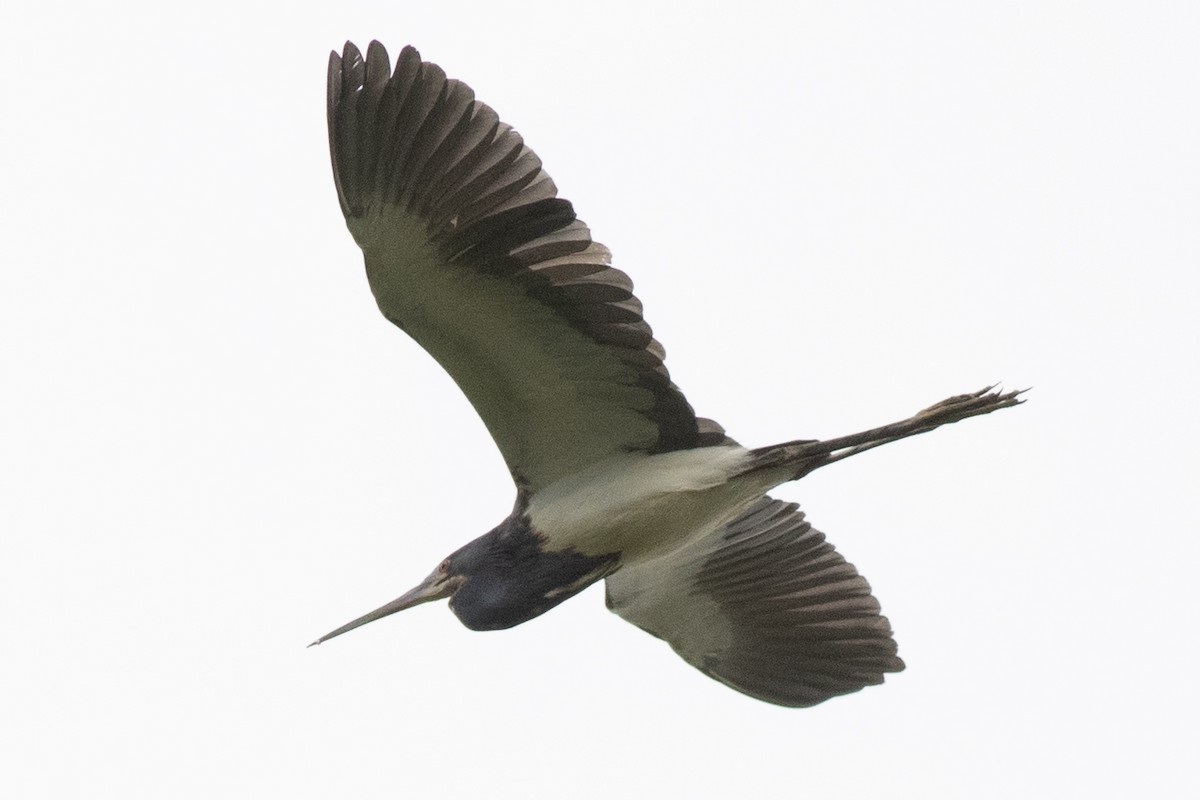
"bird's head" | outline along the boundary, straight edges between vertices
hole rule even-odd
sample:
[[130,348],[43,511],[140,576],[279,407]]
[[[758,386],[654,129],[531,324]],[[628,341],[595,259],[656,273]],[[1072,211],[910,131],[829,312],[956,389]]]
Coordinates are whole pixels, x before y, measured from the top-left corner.
[[450,607],[463,624],[474,630],[496,630],[512,627],[542,614],[611,572],[617,563],[616,553],[590,558],[572,550],[550,551],[543,549],[543,539],[532,531],[527,519],[515,513],[490,532],[474,540],[445,558],[419,585],[391,602],[325,635],[312,644],[317,644],[368,623],[425,602],[450,597]]

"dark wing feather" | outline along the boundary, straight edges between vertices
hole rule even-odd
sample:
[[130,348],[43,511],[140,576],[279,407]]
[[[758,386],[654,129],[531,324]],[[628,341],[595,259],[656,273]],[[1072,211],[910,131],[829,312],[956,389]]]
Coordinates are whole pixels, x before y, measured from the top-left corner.
[[715,679],[756,698],[785,706],[809,706],[883,681],[885,673],[903,670],[890,627],[867,583],[806,520],[796,505],[765,497],[722,529],[667,556],[622,569],[606,579],[608,608],[652,634],[667,641],[684,659]]
[[384,47],[373,41],[364,60],[352,43],[330,57],[328,118],[335,183],[349,229],[364,251],[369,281],[381,311],[429,352],[455,380],[483,419],[517,481],[532,491],[611,455],[632,451],[661,452],[713,444],[721,438],[706,424],[702,431],[687,401],[671,382],[628,276],[611,266],[608,249],[595,242],[524,141],[470,90],[406,46],[392,73]]

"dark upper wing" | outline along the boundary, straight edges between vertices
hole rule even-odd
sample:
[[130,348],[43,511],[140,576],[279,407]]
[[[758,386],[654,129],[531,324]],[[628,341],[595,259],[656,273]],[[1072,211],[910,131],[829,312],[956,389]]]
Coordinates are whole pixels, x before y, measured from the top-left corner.
[[765,497],[727,526],[672,554],[620,570],[606,579],[608,607],[626,620],[667,641],[684,659],[715,679],[756,698],[785,706],[809,706],[883,681],[884,674],[904,669],[889,627],[867,583],[804,518],[797,506]]
[[352,43],[329,59],[328,116],[335,182],[348,227],[364,251],[369,282],[381,311],[434,357],[463,390],[495,440],[515,478],[532,491],[617,452],[679,450],[709,443],[685,398],[671,382],[627,275],[611,267],[608,249],[595,242],[522,139],[468,88],[406,46],[392,74],[384,47],[372,41],[365,60]]

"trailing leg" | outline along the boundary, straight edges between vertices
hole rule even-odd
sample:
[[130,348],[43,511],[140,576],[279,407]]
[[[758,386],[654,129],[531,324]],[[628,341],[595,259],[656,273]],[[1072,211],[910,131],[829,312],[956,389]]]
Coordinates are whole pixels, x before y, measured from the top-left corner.
[[905,420],[851,435],[827,440],[800,440],[751,450],[754,460],[747,472],[784,469],[791,473],[783,481],[796,480],[816,469],[884,444],[933,430],[938,427],[972,417],[1017,405],[1023,402],[1019,397],[1025,390],[1005,392],[995,391],[995,386],[990,386],[973,393],[954,396],[929,407]]

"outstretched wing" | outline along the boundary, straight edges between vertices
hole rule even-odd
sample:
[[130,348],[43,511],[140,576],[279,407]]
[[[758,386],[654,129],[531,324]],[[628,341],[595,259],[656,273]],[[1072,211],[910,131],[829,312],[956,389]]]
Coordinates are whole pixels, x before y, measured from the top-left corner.
[[465,86],[406,46],[392,73],[384,46],[372,41],[365,60],[352,43],[329,62],[328,118],[335,183],[348,227],[364,251],[369,281],[380,310],[435,358],[463,390],[489,430],[518,483],[532,491],[618,452],[661,452],[709,444],[684,396],[671,382],[628,276],[610,266],[610,251],[594,240],[520,136]]
[[606,579],[607,606],[628,621],[667,641],[681,657],[708,675],[737,690],[767,702],[803,708],[883,681],[885,673],[903,670],[889,624],[865,581],[806,520],[796,505],[764,497],[721,530],[667,556],[623,568]]

